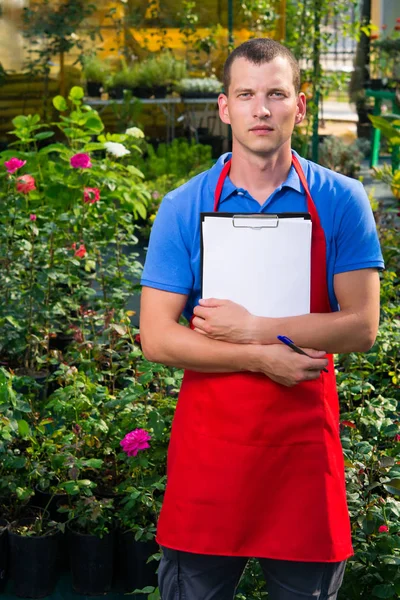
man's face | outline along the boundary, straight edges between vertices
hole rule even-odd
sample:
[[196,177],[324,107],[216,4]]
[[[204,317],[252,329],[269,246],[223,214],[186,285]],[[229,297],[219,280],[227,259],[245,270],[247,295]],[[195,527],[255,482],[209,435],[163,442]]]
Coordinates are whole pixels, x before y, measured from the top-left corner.
[[293,74],[291,66],[287,59],[279,56],[269,62],[259,65],[254,64],[243,58],[238,58],[231,64],[231,83],[228,91],[230,95],[221,94],[218,101],[220,118],[223,122],[232,125],[233,147],[241,146],[243,150],[260,155],[272,155],[286,144],[290,149],[290,140],[295,124],[300,123],[305,115],[306,103],[304,93],[296,94],[293,82]]

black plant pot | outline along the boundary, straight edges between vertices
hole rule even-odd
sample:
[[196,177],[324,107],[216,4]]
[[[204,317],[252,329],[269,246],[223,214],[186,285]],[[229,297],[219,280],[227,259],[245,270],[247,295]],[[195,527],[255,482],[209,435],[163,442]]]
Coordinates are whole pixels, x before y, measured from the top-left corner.
[[81,534],[70,529],[68,530],[68,541],[72,582],[73,590],[79,594],[94,595],[104,594],[111,590],[113,576],[114,532],[107,533],[102,539],[96,536]]
[[8,535],[8,523],[5,519],[0,519],[0,593],[4,591],[7,582],[8,576],[9,550]]
[[[13,582],[13,589],[16,596],[27,598],[41,598],[49,595],[53,592],[57,579],[58,572],[57,567],[58,546],[62,535],[60,531],[41,537],[33,537],[20,535],[11,531],[9,533],[10,555],[10,571]],[[25,520],[21,519],[21,525]]]
[[377,78],[375,79],[370,79],[366,81],[365,86],[366,89],[370,89],[376,91],[380,90],[387,89],[388,85],[388,83],[387,79]]
[[118,531],[118,555],[119,579],[125,592],[131,592],[136,589],[142,589],[147,586],[158,586],[157,575],[158,561],[153,561],[147,563],[148,558],[153,554],[159,551],[159,545],[154,541],[143,542],[139,541],[135,541],[133,532],[124,532]]
[[63,333],[59,333],[54,337],[50,338],[49,347],[50,350],[60,350],[61,352],[65,352],[69,345],[73,343],[75,337],[71,334]]
[[127,87],[128,86],[122,85],[118,85],[108,90],[109,96],[112,99],[119,99],[119,100],[124,98],[124,91],[130,91],[134,96],[135,94],[135,90]]
[[89,97],[100,97],[101,93],[102,85],[100,82],[88,81],[86,86],[87,88],[87,93]]
[[148,87],[137,87],[132,90],[133,96],[144,99],[148,99],[152,97],[159,99],[160,98],[164,98],[167,94],[169,90],[167,86],[155,86],[150,88]]
[[218,92],[192,91],[187,90],[185,91],[181,91],[181,93],[180,94],[182,98],[193,99],[213,99],[217,100],[219,96],[219,92]]

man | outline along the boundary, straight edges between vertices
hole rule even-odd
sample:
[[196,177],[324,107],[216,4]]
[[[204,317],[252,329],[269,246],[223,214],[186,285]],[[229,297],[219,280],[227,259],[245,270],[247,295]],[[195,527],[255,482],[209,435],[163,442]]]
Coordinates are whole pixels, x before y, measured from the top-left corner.
[[[335,600],[342,581],[346,559],[353,554],[345,492],[343,456],[339,436],[339,416],[332,353],[368,350],[374,342],[379,321],[379,270],[383,263],[370,206],[361,184],[302,159],[290,150],[293,128],[305,118],[306,100],[300,90],[299,66],[289,50],[270,39],[253,39],[239,46],[229,57],[224,68],[224,91],[218,98],[220,119],[232,127],[232,156],[222,156],[214,167],[165,196],[153,227],[142,283],[141,337],[144,354],[150,360],[186,369],[169,446],[167,488],[156,537],[163,549],[159,575],[162,600],[232,600],[248,557],[259,558],[271,600]],[[200,299],[200,213],[214,210],[242,213],[310,212],[312,220],[311,269],[311,314],[288,318],[259,318],[227,299]],[[299,355],[276,341],[279,334],[288,336],[310,356]],[[181,313],[191,320],[191,328],[178,324]]]

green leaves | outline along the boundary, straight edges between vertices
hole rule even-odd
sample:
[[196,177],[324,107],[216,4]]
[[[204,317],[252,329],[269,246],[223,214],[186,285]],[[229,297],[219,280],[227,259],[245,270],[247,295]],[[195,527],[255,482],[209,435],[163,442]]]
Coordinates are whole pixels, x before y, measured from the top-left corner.
[[38,140],[39,141],[46,139],[47,139],[54,136],[54,132],[50,131],[43,131],[45,132],[40,132],[34,135],[34,139]]
[[373,588],[372,593],[373,597],[386,599],[389,598],[393,598],[397,596],[393,584],[389,583],[390,584],[383,584],[377,585]]
[[30,427],[27,421],[26,421],[22,419],[18,421],[18,429],[20,436],[25,438],[29,436],[31,432]]
[[79,102],[84,96],[84,91],[82,87],[79,86],[75,86],[71,88],[69,95],[69,99],[76,103],[80,103]]
[[400,120],[398,119],[390,122],[387,118],[380,116],[368,115],[368,116],[374,127],[380,130],[384,136],[388,138],[388,141],[393,145],[400,145],[400,130],[398,129],[400,126]]
[[61,112],[64,112],[68,110],[68,105],[64,97],[59,95],[53,98],[53,104],[56,109]]
[[394,479],[393,479],[387,483],[383,484],[383,487],[391,494],[395,495],[400,496],[400,478],[396,478]]

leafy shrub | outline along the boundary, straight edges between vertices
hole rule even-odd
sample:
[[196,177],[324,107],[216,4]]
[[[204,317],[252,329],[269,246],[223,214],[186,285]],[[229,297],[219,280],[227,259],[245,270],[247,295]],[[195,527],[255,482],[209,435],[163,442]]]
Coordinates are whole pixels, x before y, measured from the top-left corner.
[[323,166],[347,176],[357,178],[360,168],[360,164],[369,148],[369,142],[365,140],[357,140],[352,144],[346,144],[341,138],[334,136],[329,136],[324,139],[319,148],[319,163]]
[[152,146],[148,144],[147,153],[144,157],[139,158],[137,165],[143,172],[147,180],[153,180],[164,175],[170,176],[176,179],[187,178],[189,173],[201,167],[204,171],[212,165],[211,151],[211,147],[181,139],[174,139],[171,144],[160,144],[156,149]]

